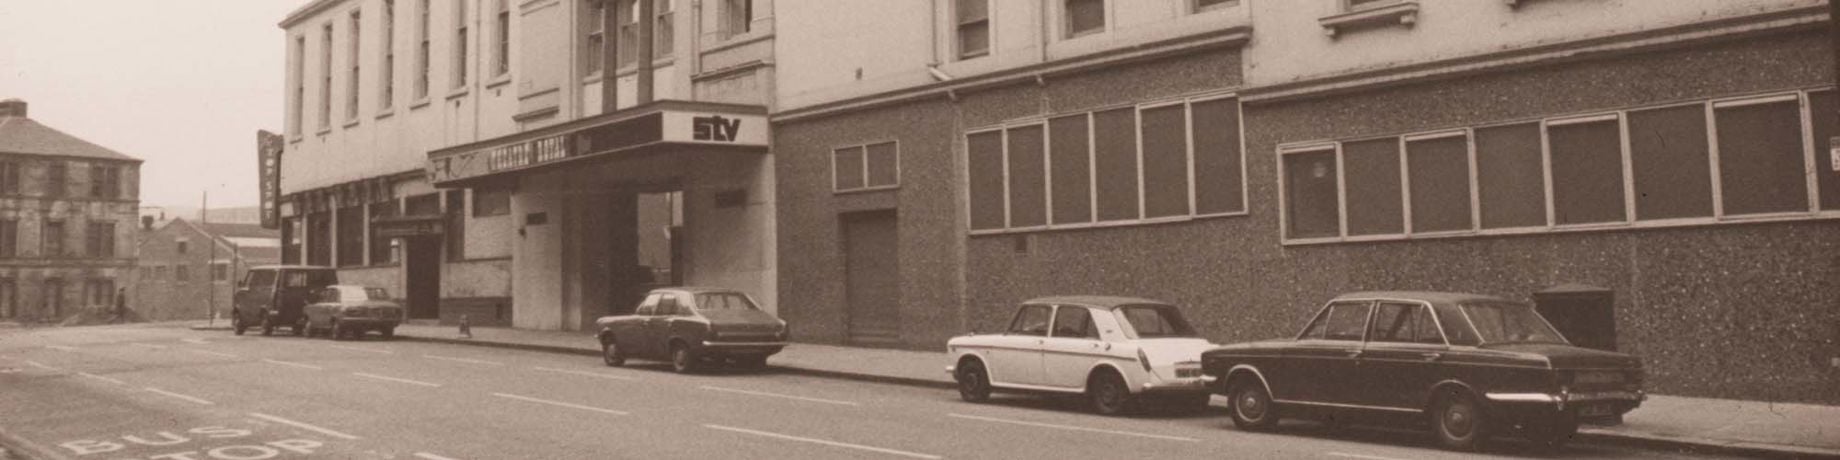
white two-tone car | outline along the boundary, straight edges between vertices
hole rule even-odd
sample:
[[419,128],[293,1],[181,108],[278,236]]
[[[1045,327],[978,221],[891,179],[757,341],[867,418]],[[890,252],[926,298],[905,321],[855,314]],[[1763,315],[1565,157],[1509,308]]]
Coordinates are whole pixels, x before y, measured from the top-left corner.
[[1199,336],[1172,303],[1136,298],[1093,296],[1067,296],[1031,299],[1021,304],[1005,332],[959,336],[948,341],[949,373],[955,377],[962,399],[973,402],[987,401],[993,391],[1084,394],[1095,412],[1110,415],[1128,413],[1147,400],[1156,399],[1195,411],[1208,405],[1212,378],[1201,373],[1200,354],[1215,346]]

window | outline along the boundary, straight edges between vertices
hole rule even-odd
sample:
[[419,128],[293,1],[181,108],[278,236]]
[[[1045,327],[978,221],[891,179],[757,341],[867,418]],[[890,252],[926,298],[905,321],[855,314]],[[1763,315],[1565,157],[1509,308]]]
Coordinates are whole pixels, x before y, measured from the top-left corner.
[[474,198],[473,217],[489,217],[509,214],[511,209],[510,202],[511,193],[509,189],[499,188],[481,188],[473,190]]
[[493,77],[505,76],[509,70],[510,30],[511,13],[509,7],[509,0],[496,0],[496,12],[493,31],[494,35],[493,41],[494,45],[493,59]]
[[1475,129],[1478,192],[1482,228],[1489,229],[1541,226],[1546,225],[1546,199],[1541,132],[1539,124],[1535,122]]
[[603,0],[597,1],[589,0],[584,2],[583,26],[582,30],[586,31],[582,43],[584,44],[582,49],[583,75],[587,76],[601,73],[603,68],[604,38],[604,26],[605,4],[614,0]]
[[306,220],[306,260],[308,265],[326,266],[332,264],[332,231],[330,213],[322,211],[308,214]]
[[0,194],[9,195],[15,195],[19,194],[20,188],[20,173],[19,175],[20,164],[13,161],[0,161]]
[[1106,0],[1064,0],[1064,37],[1071,38],[1101,32],[1106,28]]
[[1132,223],[1243,213],[1245,206],[1243,160],[1241,155],[1237,99],[1218,98],[1059,116],[1037,123],[969,133],[966,137],[973,231],[1012,230],[1117,222]]
[[349,14],[348,41],[347,45],[348,51],[347,59],[348,67],[346,113],[347,120],[354,120],[358,117],[360,69],[360,57],[362,29],[361,9],[355,9]]
[[1393,2],[1397,0],[1346,0],[1346,9],[1351,11],[1363,9]]
[[1025,305],[1019,309],[1008,330],[1010,334],[1041,336],[1047,335],[1049,327],[1051,312],[1050,307],[1045,305]]
[[362,206],[349,206],[340,208],[336,212],[336,263],[340,266],[353,266],[362,265],[364,261],[364,211]]
[[0,318],[11,318],[18,315],[18,305],[17,298],[18,292],[17,285],[17,281],[13,279],[0,279]]
[[448,260],[465,260],[464,250],[465,246],[465,219],[467,214],[465,204],[466,189],[450,190],[446,192],[446,231],[444,237],[446,242]]
[[227,281],[229,277],[228,273],[229,269],[229,265],[227,263],[219,262],[213,262],[211,265],[211,279],[215,282]]
[[121,169],[116,167],[97,163],[99,164],[91,164],[89,171],[90,177],[90,197],[112,199],[120,197],[120,177]]
[[1443,337],[1439,332],[1429,311],[1422,305],[1391,303],[1382,303],[1376,311],[1368,334],[1371,341],[1378,342],[1411,343],[1434,345],[1444,345]]
[[379,93],[379,109],[386,110],[393,108],[394,92],[394,69],[396,64],[395,53],[395,26],[396,0],[383,0],[381,24],[381,39],[379,45],[381,58],[378,81]]
[[294,40],[292,52],[292,79],[293,86],[290,96],[290,102],[292,111],[288,126],[289,132],[292,136],[301,136],[304,122],[305,111],[304,107],[305,79],[304,68],[306,64],[305,56],[306,52],[306,37],[297,35]]
[[187,254],[189,249],[189,241],[184,239],[180,239],[175,241],[175,253],[180,254]]
[[1703,105],[1690,105],[1629,112],[1628,121],[1631,174],[1635,189],[1636,219],[1643,220],[1713,216],[1711,179],[1705,110]]
[[990,42],[989,0],[957,0],[955,4],[957,54],[961,60],[989,54]]
[[466,9],[467,0],[454,0],[453,5],[454,11],[453,15],[455,28],[454,43],[453,81],[452,86],[456,88],[466,87],[468,79],[470,35]]
[[190,281],[189,266],[182,264],[173,265],[174,273],[174,280],[180,282],[186,282]]
[[91,222],[88,226],[88,231],[86,235],[86,251],[92,258],[107,259],[116,257],[116,239],[115,224],[111,222]]
[[[1717,143],[1719,178],[1722,194],[1721,204],[1725,215],[1760,214],[1807,211],[1809,207],[1800,102],[1794,96],[1756,100],[1713,103]],[[1813,111],[1831,110],[1831,107],[1815,107]]]
[[331,109],[332,78],[333,68],[332,64],[333,26],[332,22],[326,22],[321,29],[320,64],[321,87],[319,93],[320,97],[319,106],[319,121],[318,128],[323,131],[329,129],[331,124]]
[[1099,333],[1091,317],[1091,312],[1088,308],[1076,306],[1059,306],[1057,315],[1054,319],[1054,324],[1052,335],[1057,337],[1100,339]]
[[44,257],[51,258],[57,258],[65,256],[64,244],[65,234],[65,225],[63,221],[48,220],[43,222],[41,231],[42,239],[41,253]]
[[1337,153],[1334,146],[1287,152],[1282,155],[1287,236],[1294,239],[1339,236],[1340,232],[1340,195],[1338,174]]
[[66,196],[68,192],[67,181],[68,174],[67,167],[63,162],[54,160],[48,164],[46,174],[47,178],[45,195],[49,197],[61,197]]
[[726,39],[749,33],[751,29],[751,24],[754,18],[754,0],[722,0],[722,30]]
[[[620,0],[621,7],[625,9],[620,17],[618,50],[619,54],[618,65],[622,67],[635,62],[638,56],[640,40],[638,26],[638,19],[641,15],[641,0]],[[670,56],[674,41],[672,34],[672,12],[669,0],[653,0],[653,59],[659,59]]]
[[1417,138],[1408,137],[1405,141],[1409,188],[1408,193],[1411,212],[1411,228],[1413,232],[1463,231],[1474,229],[1471,204],[1469,140],[1462,131]]
[[659,316],[669,316],[688,315],[689,313],[686,308],[681,308],[677,296],[673,294],[665,294],[660,297],[660,300],[656,308],[655,314]]
[[1836,107],[1835,92],[1828,90],[1808,93],[1809,112],[1811,116],[1810,125],[1816,154],[1815,171],[1820,209],[1831,211],[1840,210],[1840,161],[1831,156],[1830,139],[1837,134],[1836,127],[1840,127],[1840,121],[1832,107]]
[[304,231],[304,224],[301,218],[297,216],[282,219],[281,226],[282,253],[281,258],[283,264],[297,264],[301,262]]
[[418,37],[416,53],[416,78],[413,90],[415,99],[420,100],[427,98],[429,90],[429,70],[431,66],[430,19],[431,0],[418,0],[416,33]]
[[19,255],[18,246],[18,220],[0,220],[0,258],[14,258]]
[[[371,236],[369,248],[369,263],[373,265],[381,265],[395,262],[391,246],[393,239],[379,236],[373,231]],[[370,218],[372,222],[369,227],[375,229],[375,221],[384,218],[393,217],[399,214],[400,203],[395,200],[374,203],[370,204]]]
[[672,4],[671,0],[656,0],[654,8],[654,58],[661,59],[672,55],[674,46],[674,28]]
[[1196,12],[1210,11],[1234,6],[1238,4],[1238,0],[1192,0],[1191,11]]
[[1554,329],[1528,305],[1502,302],[1479,303],[1465,304],[1460,307],[1484,343],[1550,343],[1563,344],[1567,343],[1558,332]]
[[85,289],[85,300],[90,305],[113,306],[114,302],[114,295],[115,287],[112,279],[92,279],[86,281],[84,285]]
[[710,293],[696,295],[696,309],[701,310],[759,310],[746,295],[735,293]]
[[1617,116],[1548,121],[1547,129],[1550,163],[1552,167],[1552,200],[1555,223],[1560,225],[1620,222],[1625,220],[1624,184],[1620,129]]
[[1397,137],[1344,143],[1342,147],[1342,157],[1346,205],[1347,235],[1399,234],[1404,231],[1400,157]]
[[1327,340],[1347,340],[1358,341],[1362,340],[1371,305],[1366,302],[1347,302],[1333,304],[1308,327],[1300,337],[1302,339]]
[[1167,305],[1140,305],[1123,306],[1116,309],[1116,315],[1126,327],[1124,328],[1128,336],[1135,338],[1192,337],[1197,334],[1188,324],[1175,307]]
[[44,298],[42,301],[48,314],[52,317],[61,317],[64,297],[64,283],[62,279],[49,279],[44,281]]
[[854,146],[833,150],[833,180],[834,190],[839,192],[859,190],[892,188],[898,185],[898,155],[896,142],[885,142],[863,146]]

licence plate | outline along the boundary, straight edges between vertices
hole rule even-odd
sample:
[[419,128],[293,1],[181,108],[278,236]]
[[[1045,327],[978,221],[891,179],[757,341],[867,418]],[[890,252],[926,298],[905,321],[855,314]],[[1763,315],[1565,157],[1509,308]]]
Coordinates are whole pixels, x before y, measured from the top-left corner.
[[1176,378],[1193,378],[1201,376],[1201,369],[1197,368],[1178,368],[1176,371]]
[[1603,417],[1613,415],[1613,410],[1609,405],[1596,404],[1594,405],[1585,405],[1578,408],[1578,416],[1583,417]]

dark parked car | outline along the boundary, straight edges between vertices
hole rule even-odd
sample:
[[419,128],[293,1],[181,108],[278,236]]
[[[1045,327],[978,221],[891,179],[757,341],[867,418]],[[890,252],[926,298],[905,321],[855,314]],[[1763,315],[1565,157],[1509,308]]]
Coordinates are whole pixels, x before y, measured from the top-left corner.
[[1318,418],[1338,424],[1353,418],[1377,417],[1428,422],[1442,446],[1469,450],[1493,433],[1515,431],[1545,449],[1562,445],[1582,423],[1613,424],[1645,399],[1641,361],[1631,355],[1572,346],[1529,305],[1493,297],[1469,294],[1413,292],[1373,292],[1342,295],[1328,303],[1296,338],[1228,345],[1203,353],[1203,371],[1222,382],[1219,391],[1229,396],[1232,421],[1242,429],[1257,430],[1275,427],[1280,417]]
[[607,316],[596,320],[601,329],[598,335],[605,364],[619,367],[629,358],[668,359],[676,372],[691,372],[706,363],[725,361],[747,368],[764,367],[768,357],[781,351],[786,344],[788,329],[785,322],[760,309],[750,297],[739,291],[716,288],[677,287],[651,290],[631,315]]
[[236,335],[241,335],[249,328],[259,328],[264,335],[272,335],[276,327],[289,326],[295,335],[303,335],[306,330],[306,318],[301,312],[312,296],[320,290],[338,282],[336,271],[329,267],[294,265],[270,265],[251,267],[239,284],[233,300],[233,309],[231,313],[232,327]]
[[305,307],[306,335],[311,336],[324,333],[334,340],[360,337],[369,331],[378,331],[385,339],[393,337],[395,328],[400,325],[404,317],[404,307],[392,300],[384,288],[352,285],[335,285],[324,288],[315,294],[313,303]]

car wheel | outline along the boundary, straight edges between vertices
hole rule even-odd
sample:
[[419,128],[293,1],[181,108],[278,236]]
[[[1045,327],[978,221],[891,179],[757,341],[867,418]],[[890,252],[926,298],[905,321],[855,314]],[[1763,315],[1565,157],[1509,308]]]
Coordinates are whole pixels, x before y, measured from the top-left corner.
[[673,371],[680,373],[689,373],[695,371],[697,367],[697,357],[688,346],[681,344],[673,344],[671,351],[671,359]]
[[297,321],[295,325],[291,328],[291,332],[296,336],[305,336],[309,329],[309,324],[307,320],[304,316]]
[[338,322],[335,319],[331,324],[328,334],[332,340],[343,340],[348,336],[348,331]]
[[239,336],[244,335],[246,328],[241,314],[233,310],[231,319],[233,334]]
[[1127,414],[1130,408],[1131,396],[1129,390],[1124,380],[1114,372],[1102,372],[1089,379],[1087,393],[1091,407],[1096,413],[1110,416]]
[[1268,430],[1276,426],[1280,418],[1267,389],[1257,380],[1250,378],[1241,378],[1233,381],[1228,390],[1230,416],[1235,425],[1242,430],[1253,431]]
[[276,327],[273,323],[268,312],[264,311],[260,326],[263,336],[272,336]]
[[1577,431],[1579,425],[1575,418],[1568,416],[1560,416],[1552,419],[1543,420],[1532,422],[1523,428],[1523,434],[1534,446],[1536,450],[1547,452],[1556,452],[1566,444]]
[[1433,418],[1432,425],[1434,433],[1442,446],[1449,449],[1463,451],[1471,451],[1477,448],[1488,433],[1488,420],[1474,400],[1466,394],[1454,391],[1448,391],[1433,403],[1430,413]]
[[624,365],[626,359],[622,350],[620,350],[616,342],[612,340],[607,340],[603,345],[602,355],[604,365],[611,367],[619,367]]
[[984,402],[989,400],[992,390],[986,369],[978,360],[965,360],[959,367],[955,375],[957,381],[959,394],[964,401],[973,402]]

